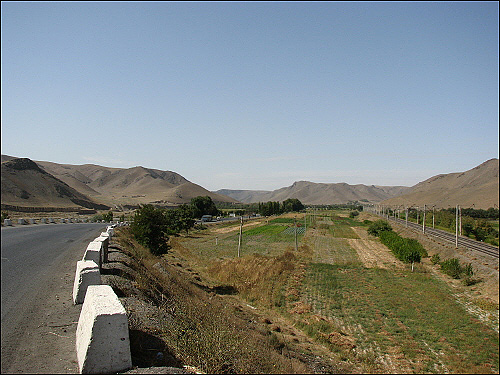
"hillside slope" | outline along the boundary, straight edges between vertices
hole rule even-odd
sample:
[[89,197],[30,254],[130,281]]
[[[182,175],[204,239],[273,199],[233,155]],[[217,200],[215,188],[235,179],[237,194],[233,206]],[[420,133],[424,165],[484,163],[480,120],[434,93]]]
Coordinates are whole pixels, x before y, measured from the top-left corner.
[[74,188],[103,203],[113,205],[133,205],[149,203],[155,203],[169,205],[176,205],[189,202],[193,198],[200,195],[209,196],[216,202],[237,202],[232,198],[211,192],[198,185],[191,182],[176,172],[151,169],[140,166],[125,169],[121,168],[113,168],[90,164],[78,165],[61,164],[43,161],[36,162],[45,170]]
[[391,205],[423,206],[425,204],[429,206],[435,205],[438,208],[454,207],[458,204],[464,207],[480,208],[485,209],[499,205],[499,159],[491,159],[465,172],[461,172],[437,175],[417,184],[411,188],[409,192],[398,197],[386,200],[380,203]]
[[99,204],[52,175],[43,170],[34,162],[27,158],[15,158],[7,159],[1,158],[4,160],[1,164],[1,203],[15,206],[30,207],[81,207],[97,209],[105,209],[109,207]]
[[250,203],[272,201],[283,201],[290,198],[294,198],[298,199],[304,204],[312,204],[316,205],[327,204],[341,204],[356,201],[361,201],[375,203],[406,192],[409,188],[401,186],[369,186],[360,184],[356,185],[350,185],[346,183],[317,183],[306,181],[298,181],[290,186],[272,191],[231,190],[225,189],[216,191],[221,194],[226,194],[245,203]]

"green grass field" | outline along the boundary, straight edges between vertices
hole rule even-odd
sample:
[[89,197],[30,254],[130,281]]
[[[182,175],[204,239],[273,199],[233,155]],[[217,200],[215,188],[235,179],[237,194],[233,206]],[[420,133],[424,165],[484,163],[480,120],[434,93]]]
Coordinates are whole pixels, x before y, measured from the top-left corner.
[[397,272],[380,269],[368,269],[358,266],[317,263],[310,263],[303,287],[304,301],[312,305],[315,312],[332,319],[337,322],[337,329],[342,329],[352,334],[360,348],[367,350],[372,348],[378,356],[383,356],[397,346],[416,372],[436,372],[435,363],[443,363],[436,370],[452,369],[452,372],[466,372],[476,367],[498,369],[498,334],[470,315],[455,300],[447,286],[426,273]]

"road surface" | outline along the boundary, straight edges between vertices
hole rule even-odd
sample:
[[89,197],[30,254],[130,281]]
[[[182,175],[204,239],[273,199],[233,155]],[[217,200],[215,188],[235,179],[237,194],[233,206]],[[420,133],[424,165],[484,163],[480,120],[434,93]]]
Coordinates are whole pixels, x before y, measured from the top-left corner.
[[1,373],[78,373],[75,346],[75,336],[81,305],[73,306],[72,301],[72,289],[77,261],[81,259],[88,244],[106,229],[106,224],[77,223],[79,224],[39,224],[26,226],[6,227],[1,230]]

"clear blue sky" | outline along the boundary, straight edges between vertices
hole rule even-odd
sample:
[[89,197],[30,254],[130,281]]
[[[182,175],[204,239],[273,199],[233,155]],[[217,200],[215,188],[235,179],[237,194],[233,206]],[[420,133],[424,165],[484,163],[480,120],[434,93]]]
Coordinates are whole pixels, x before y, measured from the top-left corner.
[[174,171],[212,191],[223,188],[271,190],[291,185],[294,181],[307,180],[312,182],[411,186],[436,174],[465,171],[498,156],[499,136],[499,2],[200,2],[7,2],[2,2],[2,154],[69,164],[93,164],[124,168],[137,166]]

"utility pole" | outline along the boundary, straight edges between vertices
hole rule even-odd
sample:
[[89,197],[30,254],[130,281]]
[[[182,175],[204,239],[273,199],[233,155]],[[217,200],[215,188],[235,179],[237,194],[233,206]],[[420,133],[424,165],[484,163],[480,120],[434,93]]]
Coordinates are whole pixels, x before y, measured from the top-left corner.
[[297,238],[297,225],[295,217],[294,219],[294,223],[295,231],[294,229],[295,235],[295,251],[299,250],[298,249]]
[[462,235],[462,224],[461,213],[461,209],[459,206],[459,233],[461,237]]
[[417,224],[419,224],[419,206],[417,206]]
[[425,228],[426,212],[426,205],[424,204],[423,222],[423,232],[425,235]]
[[458,248],[458,234],[459,212],[459,207],[457,204],[456,209],[456,248]]
[[406,211],[405,216],[405,226],[408,227],[408,207],[405,207],[405,213]]
[[239,240],[238,243],[238,257],[240,257],[240,252],[241,244],[242,234],[243,218],[241,215],[240,220],[241,220],[240,223]]
[[435,206],[433,206],[433,229],[435,229]]

